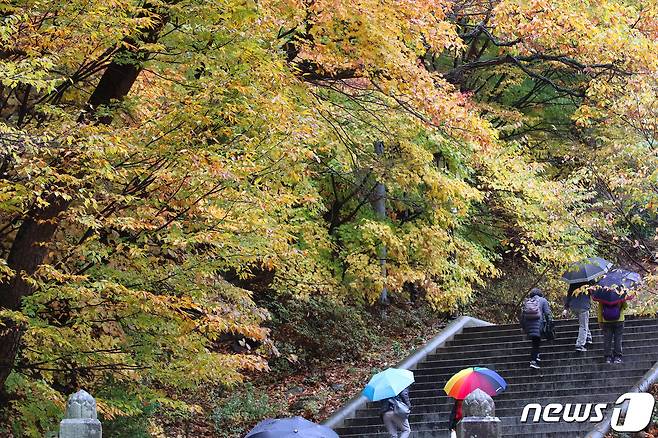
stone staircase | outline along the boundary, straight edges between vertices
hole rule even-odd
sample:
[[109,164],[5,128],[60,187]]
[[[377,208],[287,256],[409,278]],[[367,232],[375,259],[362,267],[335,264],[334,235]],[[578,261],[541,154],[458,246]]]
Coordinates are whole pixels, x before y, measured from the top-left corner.
[[[658,319],[627,319],[623,340],[624,364],[605,364],[603,360],[602,334],[594,318],[590,322],[594,342],[586,353],[575,352],[574,346],[578,325],[576,320],[556,320],[556,340],[542,344],[541,370],[529,369],[530,343],[517,324],[467,328],[444,346],[420,362],[415,370],[415,382],[410,391],[413,408],[410,420],[412,431],[411,438],[448,438],[448,422],[453,402],[441,389],[454,373],[468,366],[484,366],[496,371],[507,380],[508,386],[506,391],[494,398],[497,417],[501,418],[503,437],[543,437],[582,438],[594,427],[594,423],[543,422],[522,424],[520,420],[524,405],[537,402],[545,407],[548,403],[607,403],[611,407],[619,395],[628,391],[658,360]],[[347,419],[342,427],[335,429],[341,438],[389,438],[379,417],[376,403],[368,403],[364,408],[356,411],[354,418]]]

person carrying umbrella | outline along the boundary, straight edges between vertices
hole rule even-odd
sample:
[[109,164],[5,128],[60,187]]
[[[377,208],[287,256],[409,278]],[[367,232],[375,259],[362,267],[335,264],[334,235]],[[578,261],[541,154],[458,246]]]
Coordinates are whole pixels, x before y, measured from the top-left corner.
[[627,307],[626,301],[615,306],[618,310],[616,312],[617,317],[611,316],[606,317],[604,313],[606,305],[599,303],[598,316],[598,322],[602,330],[603,338],[604,359],[607,364],[613,363],[618,364],[623,363],[623,359],[622,339],[623,335],[625,314]]
[[571,265],[569,270],[563,274],[562,279],[570,285],[564,303],[564,310],[561,314],[564,318],[570,309],[577,317],[579,324],[579,329],[575,347],[576,351],[587,352],[586,345],[593,343],[591,333],[589,329],[589,321],[591,305],[591,301],[588,289],[586,286],[594,284],[596,279],[604,275],[611,267],[612,263],[599,257],[591,257],[579,263]]
[[[380,401],[380,416],[391,438],[408,438],[411,432],[408,416],[396,412],[396,404],[400,402],[404,403],[410,410],[411,404],[409,396],[409,389],[405,387],[397,396],[385,399]],[[400,431],[399,437],[397,436]]]
[[542,329],[546,321],[551,321],[552,315],[548,301],[544,297],[540,288],[533,288],[529,293],[527,298],[524,301],[520,317],[520,324],[523,329],[532,343],[531,351],[530,368],[539,369],[541,337]]
[[456,437],[456,427],[463,417],[463,400],[472,392],[476,389],[480,389],[492,397],[504,391],[507,386],[505,379],[496,372],[485,367],[480,367],[476,366],[467,368],[460,371],[451,377],[445,385],[444,390],[447,395],[456,399],[450,416],[449,427],[451,431],[451,438]]
[[463,417],[463,400],[459,399],[456,399],[451,412],[450,417],[449,428],[451,433],[450,438],[456,438],[456,431],[457,425]]
[[593,341],[589,326],[589,322],[591,306],[591,298],[588,290],[588,286],[593,285],[593,281],[585,283],[577,283],[569,285],[568,291],[564,301],[564,309],[561,315],[565,318],[569,310],[575,315],[578,320],[579,326],[578,333],[575,344],[576,351],[583,352],[587,351],[586,345],[591,345]]
[[603,334],[603,345],[605,362],[619,364],[623,363],[622,339],[624,327],[625,314],[627,307],[627,302],[633,298],[628,293],[630,289],[638,284],[641,279],[639,274],[620,269],[615,269],[606,274],[592,289],[592,299],[598,302],[598,308],[597,319]]
[[408,370],[390,368],[373,376],[362,393],[372,401],[380,401],[380,416],[391,438],[408,438],[411,432],[411,429],[408,418],[411,410],[411,404],[409,394],[409,387],[414,381],[414,377],[412,372]]

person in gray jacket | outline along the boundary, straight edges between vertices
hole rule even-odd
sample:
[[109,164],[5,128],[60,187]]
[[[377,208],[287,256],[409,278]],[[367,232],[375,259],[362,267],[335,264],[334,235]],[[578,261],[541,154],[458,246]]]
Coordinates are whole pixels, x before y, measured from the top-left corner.
[[594,282],[578,283],[570,285],[564,301],[564,310],[561,314],[564,318],[570,309],[577,318],[579,323],[579,329],[575,347],[576,351],[587,352],[586,345],[593,344],[591,332],[589,328],[589,323],[591,303],[591,298],[586,288]]
[[[381,400],[379,413],[390,436],[392,438],[408,438],[411,432],[411,430],[408,418],[402,418],[395,413],[392,402],[393,398],[389,398]],[[409,388],[406,388],[395,397],[394,397],[406,404],[411,409],[411,404],[409,396]],[[399,436],[397,434],[401,432]]]
[[526,308],[525,302],[529,300],[535,301],[539,310],[539,317],[532,317],[522,310],[520,317],[520,323],[523,329],[532,343],[530,366],[532,368],[539,369],[541,339],[544,322],[552,319],[551,311],[548,301],[544,298],[543,293],[540,288],[533,288],[529,293],[524,303],[524,308]]

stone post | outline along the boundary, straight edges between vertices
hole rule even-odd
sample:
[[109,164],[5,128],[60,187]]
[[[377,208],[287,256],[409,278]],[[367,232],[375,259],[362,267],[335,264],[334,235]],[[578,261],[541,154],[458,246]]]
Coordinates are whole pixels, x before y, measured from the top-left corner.
[[96,400],[90,394],[83,390],[81,390],[69,397],[66,409],[66,417],[60,423],[60,427],[59,438],[102,438],[102,427],[100,422],[97,418]]
[[493,400],[490,396],[480,389],[476,389],[467,396],[463,403],[463,418],[457,425],[456,434],[458,438],[501,438],[501,423],[499,418],[495,417],[495,409]]

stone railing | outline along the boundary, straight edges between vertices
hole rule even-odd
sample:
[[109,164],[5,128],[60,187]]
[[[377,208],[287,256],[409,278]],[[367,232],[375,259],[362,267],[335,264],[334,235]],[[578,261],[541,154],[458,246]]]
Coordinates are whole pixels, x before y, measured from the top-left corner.
[[[418,349],[404,360],[396,365],[395,368],[414,370],[426,357],[447,344],[457,334],[462,332],[464,328],[473,327],[490,326],[494,324],[467,316],[460,316],[449,324],[439,333],[426,344]],[[359,393],[344,406],[324,421],[322,424],[333,429],[343,426],[347,419],[354,418],[356,411],[363,408],[369,400],[360,393]]]

